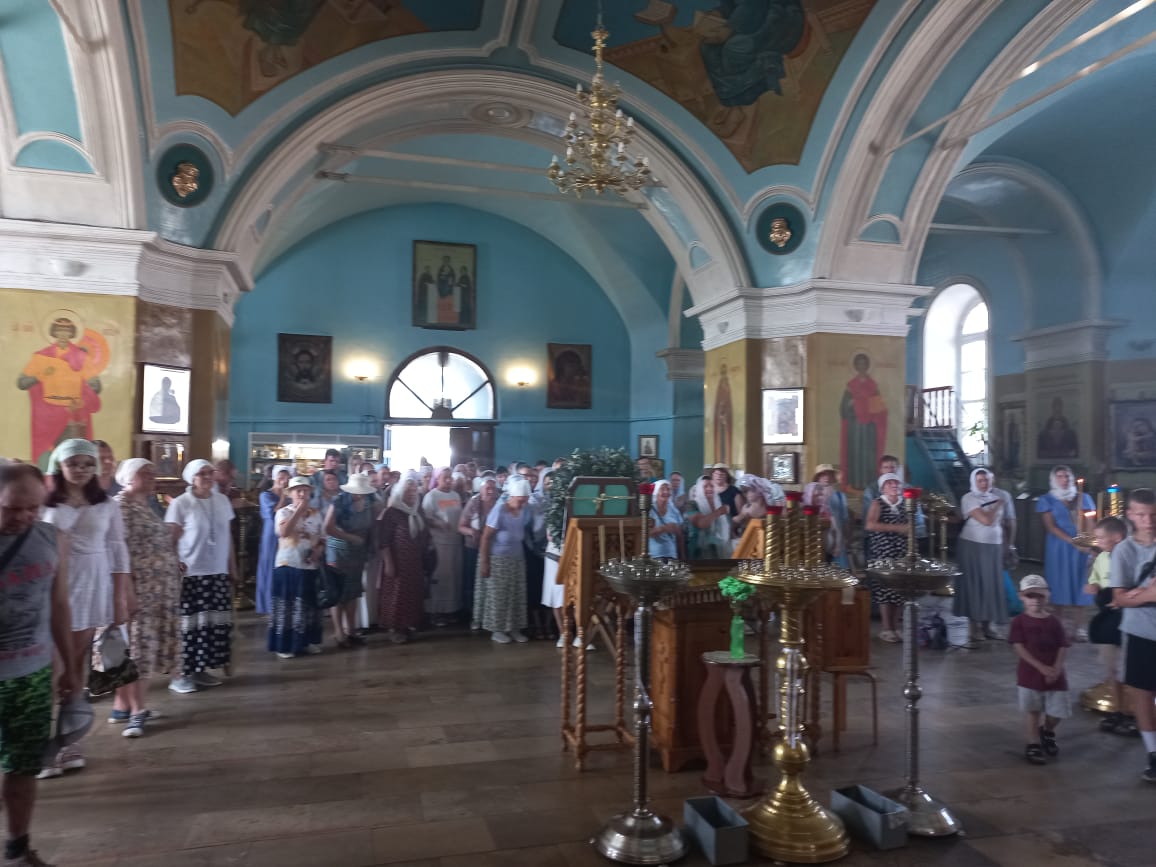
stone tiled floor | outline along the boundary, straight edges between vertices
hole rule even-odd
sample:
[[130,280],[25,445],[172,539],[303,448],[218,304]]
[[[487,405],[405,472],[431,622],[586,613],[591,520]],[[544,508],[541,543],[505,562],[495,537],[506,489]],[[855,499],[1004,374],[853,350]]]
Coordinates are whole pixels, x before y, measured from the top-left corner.
[[[479,637],[437,636],[399,648],[375,642],[367,649],[283,662],[260,650],[261,629],[248,620],[238,646],[240,663],[231,682],[217,689],[183,697],[156,688],[152,704],[165,714],[141,740],[127,741],[105,720],[109,703],[101,702],[87,770],[41,784],[33,841],[42,854],[60,865],[115,867],[365,867],[384,864],[435,867],[574,867],[606,864],[584,842],[601,820],[627,804],[630,786],[627,756],[596,753],[586,774],[578,774],[558,746],[558,653],[551,643],[501,647]],[[912,841],[907,848],[876,854],[857,844],[843,864],[906,867],[1153,865],[1156,791],[1138,781],[1143,759],[1139,742],[1100,734],[1093,715],[1080,710],[1061,730],[1062,757],[1047,768],[1025,765],[1014,702],[1013,661],[1006,645],[986,644],[978,651],[924,654],[924,777],[928,788],[956,809],[967,827],[965,838]],[[811,789],[825,799],[833,787],[857,782],[884,789],[900,782],[903,746],[899,648],[875,644],[881,699],[881,745],[870,746],[865,687],[851,685],[852,722],[841,754],[822,753],[807,775]],[[702,793],[698,770],[670,776],[655,769],[652,788],[658,809],[680,817],[683,798]],[[1076,646],[1069,671],[1074,688],[1097,680],[1094,648]],[[605,652],[592,655],[596,696],[611,676]],[[698,867],[706,862],[694,854],[682,863]]]

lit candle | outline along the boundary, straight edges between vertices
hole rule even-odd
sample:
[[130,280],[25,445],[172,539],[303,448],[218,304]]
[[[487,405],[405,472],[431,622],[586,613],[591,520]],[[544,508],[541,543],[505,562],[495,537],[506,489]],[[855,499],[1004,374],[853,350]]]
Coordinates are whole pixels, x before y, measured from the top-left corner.
[[599,533],[600,563],[606,563],[606,527],[603,525],[598,527]]
[[1104,506],[1104,492],[1102,491],[1097,493],[1096,498],[1096,513],[1097,521],[1101,519],[1104,514],[1103,510]]
[[618,523],[619,535],[619,550],[621,559],[626,560],[628,556],[625,540],[625,522],[620,519]]

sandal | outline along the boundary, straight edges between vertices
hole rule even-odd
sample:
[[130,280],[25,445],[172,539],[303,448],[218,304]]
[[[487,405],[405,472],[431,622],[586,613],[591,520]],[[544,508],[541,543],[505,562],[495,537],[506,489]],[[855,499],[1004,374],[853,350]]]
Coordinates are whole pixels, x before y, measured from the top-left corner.
[[1038,765],[1042,765],[1048,763],[1041,744],[1028,744],[1025,750],[1025,759],[1030,763]]

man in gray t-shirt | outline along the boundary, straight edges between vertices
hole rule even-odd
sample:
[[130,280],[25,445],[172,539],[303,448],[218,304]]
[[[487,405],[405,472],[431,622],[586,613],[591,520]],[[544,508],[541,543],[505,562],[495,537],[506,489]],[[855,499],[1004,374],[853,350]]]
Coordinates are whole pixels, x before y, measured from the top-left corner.
[[4,864],[42,864],[29,845],[29,825],[35,799],[36,781],[51,733],[53,687],[52,644],[67,666],[57,686],[62,700],[78,688],[71,649],[71,619],[66,578],[60,574],[61,553],[55,528],[38,520],[46,488],[39,468],[28,464],[0,465],[0,733],[0,768],[3,772],[3,798],[8,828],[4,851]]
[[1156,562],[1156,494],[1150,489],[1134,489],[1129,496],[1126,516],[1133,528],[1131,536],[1119,544],[1112,552],[1109,584],[1113,589],[1113,604],[1123,610],[1121,629],[1124,634],[1124,680],[1131,698],[1131,704],[1148,757],[1148,766],[1142,774],[1143,781],[1156,784],[1156,654],[1156,583],[1153,579],[1153,566]]

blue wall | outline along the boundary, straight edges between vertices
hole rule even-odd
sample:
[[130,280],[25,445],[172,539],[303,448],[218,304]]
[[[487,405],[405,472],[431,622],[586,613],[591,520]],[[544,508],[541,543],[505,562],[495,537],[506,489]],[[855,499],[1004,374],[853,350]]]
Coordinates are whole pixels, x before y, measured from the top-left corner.
[[[421,205],[383,209],[351,218],[313,235],[273,264],[257,281],[254,290],[239,303],[233,335],[230,392],[230,435],[234,460],[243,461],[250,431],[364,434],[381,430],[362,421],[365,414],[383,418],[388,377],[407,356],[429,346],[450,344],[482,360],[497,381],[499,424],[496,437],[497,460],[549,458],[581,446],[622,445],[634,450],[630,421],[631,349],[628,331],[606,296],[583,269],[557,247],[520,225],[469,208],[447,205]],[[478,330],[461,332],[419,329],[411,326],[411,258],[414,239],[477,244],[478,293]],[[277,332],[333,334],[333,404],[277,403],[274,376]],[[549,410],[545,408],[545,370],[547,342],[593,344],[593,407],[589,410]],[[350,379],[344,369],[349,360],[369,357],[376,361],[382,374],[365,386]],[[523,389],[505,385],[505,372],[513,365],[530,365],[539,376],[536,385]],[[670,433],[669,418],[657,430],[651,421],[645,433]],[[666,435],[662,452],[672,447]]]

